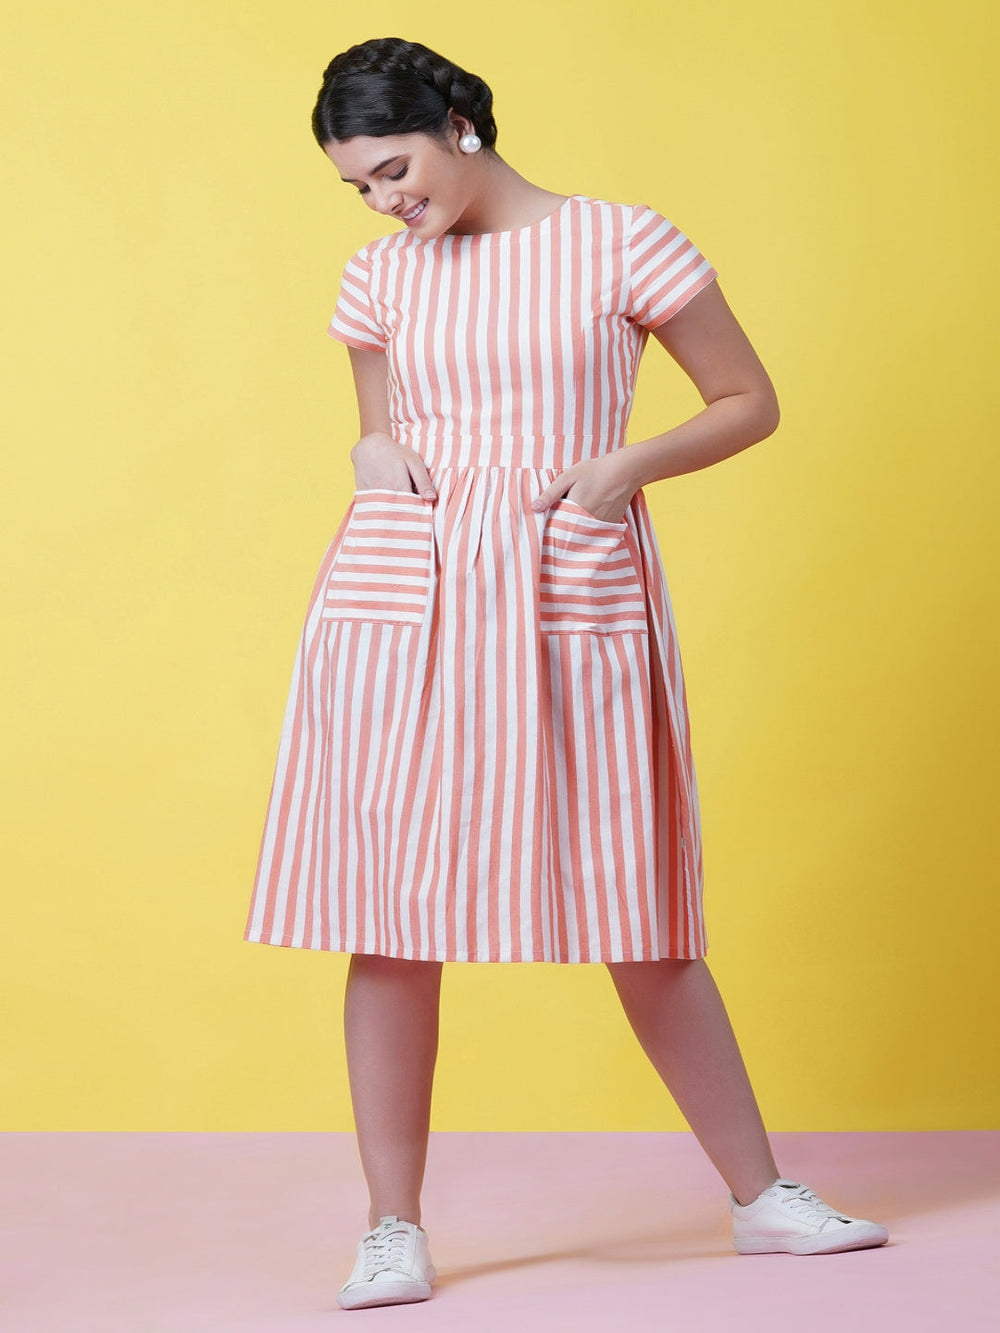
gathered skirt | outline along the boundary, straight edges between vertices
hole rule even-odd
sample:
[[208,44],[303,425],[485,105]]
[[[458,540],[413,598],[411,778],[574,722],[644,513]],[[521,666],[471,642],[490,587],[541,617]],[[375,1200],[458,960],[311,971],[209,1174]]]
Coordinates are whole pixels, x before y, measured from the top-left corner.
[[559,473],[557,468],[466,465],[431,469],[437,497],[381,489],[357,490],[321,562],[295,657],[244,939],[273,945],[440,961],[593,962],[702,957],[706,951],[701,830],[685,686],[672,608],[655,533],[641,488],[619,524],[599,519],[565,496],[540,514],[529,503]]

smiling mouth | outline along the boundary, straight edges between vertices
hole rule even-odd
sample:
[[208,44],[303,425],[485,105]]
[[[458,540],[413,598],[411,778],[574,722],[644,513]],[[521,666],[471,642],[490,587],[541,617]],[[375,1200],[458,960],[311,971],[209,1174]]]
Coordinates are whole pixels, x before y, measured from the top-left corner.
[[403,220],[407,222],[412,222],[421,216],[426,207],[428,201],[426,198],[419,206],[409,212],[400,215]]

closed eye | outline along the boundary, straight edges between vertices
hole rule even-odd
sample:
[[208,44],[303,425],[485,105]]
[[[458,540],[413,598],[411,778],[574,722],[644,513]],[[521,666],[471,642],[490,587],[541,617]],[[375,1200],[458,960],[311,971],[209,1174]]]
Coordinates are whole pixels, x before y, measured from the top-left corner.
[[[400,172],[394,175],[390,176],[390,179],[395,180],[402,179],[406,174],[408,169],[405,165]],[[359,195],[363,195],[368,192],[368,186],[363,189],[358,190]]]

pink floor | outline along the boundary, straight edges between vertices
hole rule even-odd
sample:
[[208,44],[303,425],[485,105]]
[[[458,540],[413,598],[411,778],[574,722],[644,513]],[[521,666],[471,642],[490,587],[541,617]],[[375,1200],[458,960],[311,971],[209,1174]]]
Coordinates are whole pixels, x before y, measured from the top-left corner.
[[802,1179],[835,1206],[888,1224],[891,1242],[880,1249],[825,1256],[739,1256],[731,1248],[726,1188],[689,1133],[431,1133],[422,1217],[440,1276],[427,1303],[348,1312],[339,1309],[334,1293],[350,1272],[358,1237],[367,1224],[367,1196],[353,1135],[308,1133],[11,1133],[0,1135],[3,1205],[0,1211],[0,1330],[10,1333],[308,1333],[335,1327],[461,1330],[465,1333],[615,1330],[859,1331],[904,1329],[917,1333],[996,1327],[1000,1305],[1000,1132],[771,1133],[779,1168],[786,1177]]

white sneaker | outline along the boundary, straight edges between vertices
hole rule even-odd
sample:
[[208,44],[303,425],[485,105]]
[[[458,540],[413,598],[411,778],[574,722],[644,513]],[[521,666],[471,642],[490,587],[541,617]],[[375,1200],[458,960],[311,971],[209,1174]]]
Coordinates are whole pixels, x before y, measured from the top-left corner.
[[427,1232],[417,1224],[401,1220],[395,1215],[387,1215],[380,1218],[377,1226],[364,1234],[358,1244],[357,1257],[351,1276],[337,1294],[338,1303],[344,1310],[425,1300],[431,1296],[431,1283],[438,1276],[430,1260]]
[[888,1230],[880,1224],[842,1214],[825,1203],[810,1189],[798,1182],[780,1178],[747,1205],[740,1205],[730,1192],[729,1198],[733,1221],[733,1244],[739,1253],[748,1254],[782,1252],[797,1254],[833,1253],[882,1245],[888,1240]]

